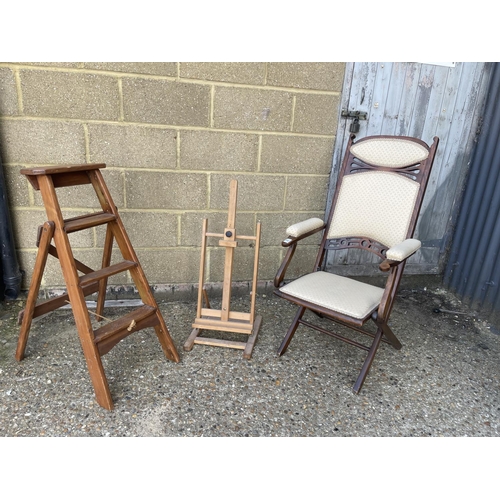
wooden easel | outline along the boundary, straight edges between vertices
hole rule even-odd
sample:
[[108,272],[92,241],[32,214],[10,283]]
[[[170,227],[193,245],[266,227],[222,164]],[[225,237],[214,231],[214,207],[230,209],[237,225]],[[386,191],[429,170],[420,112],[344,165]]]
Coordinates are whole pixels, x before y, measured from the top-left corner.
[[[235,227],[237,196],[237,180],[232,180],[230,184],[230,193],[227,226],[222,234],[207,232],[208,226],[208,219],[204,219],[203,224],[197,314],[195,321],[192,325],[194,329],[184,345],[184,351],[190,351],[194,344],[199,344],[240,349],[244,350],[243,357],[250,360],[262,320],[262,316],[255,316],[255,306],[261,226],[260,222],[257,223],[256,236],[249,236],[237,235]],[[233,312],[230,307],[234,251],[238,244],[238,240],[255,240],[255,252],[250,312]],[[215,310],[210,307],[206,291],[204,287],[206,250],[208,237],[224,238],[219,240],[218,245],[225,248],[225,259],[222,298],[222,310]],[[202,330],[214,330],[248,335],[248,340],[244,342],[201,337]],[[206,307],[202,307],[204,299]]]

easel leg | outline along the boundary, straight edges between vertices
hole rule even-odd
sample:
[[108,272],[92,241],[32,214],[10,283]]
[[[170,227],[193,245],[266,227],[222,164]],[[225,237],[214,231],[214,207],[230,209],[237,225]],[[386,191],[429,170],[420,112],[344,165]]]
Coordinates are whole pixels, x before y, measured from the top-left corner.
[[206,307],[210,309],[211,308],[206,289],[203,287],[202,291],[203,295],[203,298],[205,302]]
[[[183,347],[184,351],[191,351],[194,345],[196,338],[200,336],[203,330],[198,328],[192,330],[190,335],[186,341]],[[207,292],[203,285],[201,289],[201,296],[204,301],[207,308],[209,309],[211,308]]]
[[202,331],[201,329],[196,328],[192,330],[192,332],[186,341],[183,347],[184,351],[191,351],[194,345],[195,339],[199,336]]
[[250,336],[245,347],[243,355],[244,359],[250,359],[252,355],[253,349],[256,342],[258,333],[262,322],[262,318],[259,314],[255,319],[253,326],[252,334]]

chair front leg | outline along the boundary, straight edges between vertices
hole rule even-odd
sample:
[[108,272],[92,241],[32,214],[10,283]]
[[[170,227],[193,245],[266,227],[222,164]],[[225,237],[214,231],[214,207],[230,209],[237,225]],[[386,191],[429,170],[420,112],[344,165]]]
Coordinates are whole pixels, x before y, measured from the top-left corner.
[[378,327],[377,331],[372,344],[369,351],[359,375],[352,389],[355,394],[358,394],[367,376],[374,358],[377,350],[379,346],[384,332],[383,331],[382,327]]
[[401,278],[406,264],[406,260],[404,260],[395,265],[390,267],[390,273],[385,286],[385,290],[380,304],[377,313],[379,320],[384,321],[390,316],[396,294],[398,290]]
[[376,321],[377,326],[382,329],[384,334],[395,349],[400,350],[402,347],[402,345],[398,339],[392,331],[388,324],[384,322],[380,322]]
[[399,350],[402,346],[401,344],[388,325],[388,320],[392,311],[396,295],[405,265],[405,261],[401,261],[398,265],[391,266],[389,275],[381,302],[377,311],[372,316],[373,321],[374,321],[379,329],[381,329],[394,348]]
[[286,351],[291,340],[299,324],[299,322],[305,312],[306,308],[302,306],[300,306],[295,316],[293,321],[288,330],[277,352],[278,356],[283,355]]

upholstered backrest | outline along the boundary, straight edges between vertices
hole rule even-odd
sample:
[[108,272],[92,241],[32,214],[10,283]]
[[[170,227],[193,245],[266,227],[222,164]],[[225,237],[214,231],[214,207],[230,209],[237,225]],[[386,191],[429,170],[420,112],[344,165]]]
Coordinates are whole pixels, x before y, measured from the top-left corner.
[[420,144],[406,138],[393,137],[389,138],[385,137],[372,137],[364,141],[356,143],[351,146],[350,151],[354,156],[367,163],[376,166],[393,168],[404,167],[417,164],[426,159],[429,153],[427,148]]
[[393,246],[407,238],[409,229],[421,186],[413,167],[426,159],[429,154],[429,149],[417,142],[407,138],[391,137],[374,137],[359,141],[351,145],[349,165],[339,182],[338,190],[327,238],[358,237],[366,237],[377,241],[388,247]]

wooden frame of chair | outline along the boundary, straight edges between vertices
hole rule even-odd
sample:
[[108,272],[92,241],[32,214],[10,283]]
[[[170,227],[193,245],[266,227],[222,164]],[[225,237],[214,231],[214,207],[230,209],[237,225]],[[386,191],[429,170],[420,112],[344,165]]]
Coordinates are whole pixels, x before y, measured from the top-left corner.
[[[407,258],[400,261],[386,259],[387,246],[373,239],[360,235],[329,239],[328,234],[339,196],[340,186],[344,177],[362,172],[377,170],[394,173],[408,177],[419,183],[419,188],[405,238],[411,238],[413,235],[439,141],[436,136],[430,147],[424,142],[416,138],[403,136],[397,138],[417,143],[428,151],[427,159],[415,164],[399,168],[378,166],[367,163],[354,156],[351,150],[352,144],[359,144],[374,137],[366,137],[354,142],[354,133],[349,139],[328,218],[326,223],[297,237],[287,237],[281,244],[288,250],[274,278],[275,294],[299,306],[296,314],[278,350],[279,357],[285,353],[299,325],[307,326],[368,352],[353,388],[353,393],[359,393],[371,366],[378,348],[381,342],[387,343],[400,350],[402,345],[390,328],[388,323]],[[355,318],[288,294],[279,289],[285,284],[286,272],[297,247],[298,242],[323,230],[323,234],[312,272],[320,271],[324,268],[326,251],[356,248],[374,253],[382,260],[379,266],[380,270],[389,273],[379,307],[362,318]],[[347,327],[372,338],[371,345],[366,345],[302,319],[306,310],[310,310],[320,316]],[[375,324],[376,332],[372,332],[363,327],[369,320]],[[394,139],[394,136],[376,136],[381,139]]]
[[[221,234],[208,232],[208,219],[204,219],[203,223],[197,311],[192,332],[184,344],[184,351],[190,351],[197,344],[231,348],[244,350],[243,355],[244,359],[250,359],[262,321],[262,317],[255,314],[256,289],[258,273],[258,265],[261,231],[261,223],[257,222],[255,236],[238,235],[235,226],[237,198],[237,181],[231,179],[227,226]],[[238,239],[255,241],[254,263],[250,309],[250,313],[231,311],[231,295],[234,251],[238,244]],[[209,237],[222,238],[218,241],[218,245],[225,248],[225,259],[221,309],[217,310],[210,307],[205,287],[205,276],[207,241]],[[241,334],[249,336],[246,342],[228,340],[216,338],[201,337],[203,330],[214,330]],[[204,302],[207,307],[202,307]]]

